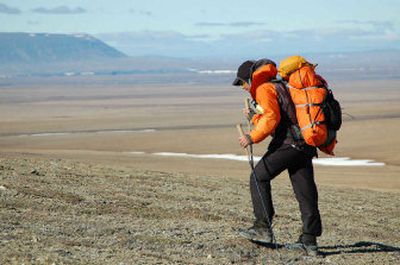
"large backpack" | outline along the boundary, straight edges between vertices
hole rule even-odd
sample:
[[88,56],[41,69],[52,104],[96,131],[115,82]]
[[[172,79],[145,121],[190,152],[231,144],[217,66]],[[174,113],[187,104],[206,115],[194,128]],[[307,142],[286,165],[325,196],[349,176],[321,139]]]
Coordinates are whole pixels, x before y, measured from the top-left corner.
[[312,65],[304,65],[299,69],[291,73],[287,85],[290,96],[295,106],[295,110],[298,124],[301,134],[307,144],[313,146],[318,147],[321,151],[334,156],[333,150],[337,142],[336,137],[336,132],[340,129],[342,121],[340,104],[334,97],[332,92],[328,87],[327,82],[320,76],[316,74]]
[[[279,68],[279,74],[287,80],[287,86],[281,82],[274,82],[280,103],[286,106],[287,122],[289,122],[289,129],[294,141],[300,143],[306,143],[317,148],[327,154],[334,155],[333,151],[337,142],[336,137],[336,133],[340,129],[342,121],[342,116],[340,104],[334,97],[332,91],[328,88],[328,84],[321,76],[316,74],[314,70],[316,66],[309,63],[302,56],[292,56],[281,61]],[[259,67],[265,64],[274,63],[269,60],[262,59],[256,62],[251,69],[251,75]]]

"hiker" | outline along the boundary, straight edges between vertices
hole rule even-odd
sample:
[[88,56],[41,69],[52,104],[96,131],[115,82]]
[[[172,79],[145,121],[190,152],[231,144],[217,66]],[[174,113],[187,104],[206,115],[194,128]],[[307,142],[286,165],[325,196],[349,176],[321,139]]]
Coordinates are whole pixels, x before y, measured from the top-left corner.
[[277,69],[275,63],[267,58],[256,61],[246,61],[239,66],[237,76],[232,85],[241,87],[250,94],[252,98],[263,109],[262,113],[256,114],[252,111],[244,110],[245,114],[255,127],[250,132],[239,138],[239,143],[244,149],[250,145],[259,143],[269,136],[273,136],[265,154],[255,167],[250,177],[250,190],[255,220],[253,226],[247,229],[240,229],[239,234],[247,239],[264,243],[273,243],[274,238],[271,224],[275,213],[271,195],[271,181],[283,171],[288,170],[294,192],[299,204],[303,225],[302,232],[297,243],[311,255],[317,255],[317,237],[321,235],[322,231],[321,221],[318,206],[318,193],[314,178],[312,159],[317,153],[316,148],[306,144],[304,140],[298,139],[293,132],[293,115],[295,118],[294,107],[278,95],[285,89],[284,83],[276,81]]

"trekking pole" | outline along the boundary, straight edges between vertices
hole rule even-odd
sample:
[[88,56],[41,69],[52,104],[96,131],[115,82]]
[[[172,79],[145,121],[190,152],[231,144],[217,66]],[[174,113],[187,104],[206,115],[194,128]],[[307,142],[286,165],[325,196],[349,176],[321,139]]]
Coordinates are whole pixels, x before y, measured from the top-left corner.
[[[255,171],[253,155],[252,148],[251,149],[250,148],[251,152],[246,148],[245,149],[246,155],[248,156],[248,160],[251,170],[251,174],[254,178],[258,195],[259,195],[265,216],[266,216],[268,228],[270,229],[272,237],[272,241],[277,251],[278,249],[278,245],[276,241],[275,236],[272,229],[272,225],[269,219],[269,216],[267,208],[263,200],[258,182],[258,178]],[[240,136],[245,136],[243,129],[241,124],[237,124],[236,126]],[[279,257],[281,256],[278,253]]]
[[[250,161],[253,168],[254,167],[253,152],[253,146],[251,145],[249,145],[250,154],[247,154],[249,159],[249,163]],[[250,100],[249,98],[245,98],[244,104],[245,106],[245,108],[248,112],[250,109]],[[250,121],[249,117],[246,117],[248,129],[249,133],[251,130],[251,119]],[[240,134],[243,135],[244,135],[244,133],[241,127],[239,128],[238,129]],[[247,151],[247,148],[246,149]]]
[[[248,98],[246,98],[245,101],[245,108],[248,110],[250,110],[250,102],[249,104],[250,99]],[[247,119],[248,131],[252,130],[251,129],[251,123],[249,118],[247,116],[246,121]]]
[[[246,147],[245,150],[247,157],[248,155],[248,160],[252,167],[254,166],[253,158],[252,154],[253,152],[252,145],[249,145],[250,152]],[[244,102],[245,108],[248,112],[250,109],[250,102],[249,104],[250,99],[249,98],[245,98]],[[237,124],[237,128],[240,135],[240,136],[244,136],[244,134],[241,124]],[[248,130],[249,131],[251,131],[251,122],[249,118],[247,116],[246,118]]]

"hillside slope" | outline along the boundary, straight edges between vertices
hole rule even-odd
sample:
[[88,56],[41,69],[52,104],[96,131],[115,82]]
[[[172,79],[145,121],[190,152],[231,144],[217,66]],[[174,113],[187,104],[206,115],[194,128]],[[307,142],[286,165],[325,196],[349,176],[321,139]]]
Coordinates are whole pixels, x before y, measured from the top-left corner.
[[[31,264],[59,263],[70,264],[275,264],[400,264],[400,250],[398,202],[393,193],[386,193],[325,187],[320,187],[320,205],[325,231],[319,242],[323,256],[313,258],[305,256],[302,252],[290,251],[282,248],[278,250],[256,245],[237,236],[236,228],[250,225],[252,218],[247,179],[233,179],[228,176],[217,178],[151,171],[137,171],[127,168],[75,162],[57,159],[29,158],[4,158],[0,159],[0,236],[0,263]],[[293,242],[298,236],[300,224],[297,206],[289,184],[283,176],[273,184],[277,215],[274,229],[279,243]]]
[[50,34],[40,33],[36,34],[30,33],[0,33],[0,63],[4,64],[11,63],[29,63],[52,62],[58,62],[78,60],[82,61],[87,60],[106,58],[116,58],[125,57],[124,54],[101,41],[87,34]]

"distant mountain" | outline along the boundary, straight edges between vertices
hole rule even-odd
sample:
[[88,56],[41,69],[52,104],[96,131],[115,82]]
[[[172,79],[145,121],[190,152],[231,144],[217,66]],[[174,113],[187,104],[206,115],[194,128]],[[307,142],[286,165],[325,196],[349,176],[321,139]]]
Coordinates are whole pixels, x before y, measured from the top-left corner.
[[126,55],[101,41],[87,34],[73,34],[69,35],[65,34],[27,33],[0,33],[0,63],[4,64],[11,63],[37,63],[79,61],[83,61],[110,58],[119,58],[126,57]]
[[[131,57],[124,54],[93,37],[86,34],[77,34],[71,35],[55,34],[0,33],[0,87],[5,84],[15,84],[19,82],[31,82],[34,78],[38,78],[42,81],[49,77],[53,77],[64,82],[92,82],[106,79],[110,82],[157,83],[177,83],[230,84],[234,78],[238,65],[246,59],[257,59],[262,57],[251,57],[237,58],[233,57],[189,58],[145,55]],[[329,80],[362,80],[377,79],[381,80],[400,79],[400,74],[398,70],[400,66],[400,49],[387,49],[382,50],[333,53],[301,53],[305,58],[313,63],[318,63],[317,71]],[[277,62],[290,54],[281,54],[269,58]]]

